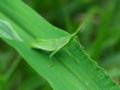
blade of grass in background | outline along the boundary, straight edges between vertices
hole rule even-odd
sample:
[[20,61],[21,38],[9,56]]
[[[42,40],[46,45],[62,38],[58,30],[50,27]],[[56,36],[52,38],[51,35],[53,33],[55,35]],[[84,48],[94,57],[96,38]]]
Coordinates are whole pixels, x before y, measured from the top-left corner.
[[99,60],[98,59],[103,48],[103,43],[105,39],[106,37],[107,39],[107,33],[109,32],[109,28],[110,22],[112,18],[115,8],[116,4],[117,1],[115,0],[111,0],[113,1],[109,1],[107,6],[103,7],[106,8],[102,11],[105,13],[102,13],[102,19],[101,23],[97,36],[97,38],[90,49],[91,55],[95,60]]
[[[111,90],[120,90],[120,89],[110,78],[105,72],[105,71],[98,66],[94,61],[90,59],[88,55],[81,49],[79,44],[77,43],[79,42],[74,41],[70,47],[67,47],[61,50],[55,57],[51,58],[48,57],[48,54],[46,54],[40,51],[33,50],[30,46],[30,45],[36,37],[37,38],[51,38],[60,37],[68,35],[69,34],[53,26],[47,22],[40,16],[22,2],[16,1],[2,0],[0,4],[0,10],[1,10],[0,14],[0,18],[10,23],[14,29],[15,32],[20,36],[23,41],[21,41],[11,40],[3,37],[2,39],[8,44],[17,50],[19,53],[32,68],[40,75],[48,81],[51,86],[54,90]],[[76,58],[80,62],[75,62]]]
[[87,48],[88,48],[91,40],[89,39],[92,37],[90,37],[93,31],[93,27],[92,29],[93,25],[93,21],[96,14],[98,10],[98,7],[93,7],[89,9],[85,17],[86,17],[83,22],[85,21],[89,22],[87,23],[87,27],[83,30],[81,30],[81,34],[82,33],[80,37],[81,43],[83,43],[84,47]]
[[65,7],[67,3],[65,2],[67,1],[61,0],[53,0],[54,4],[57,8],[55,10],[62,13],[60,14],[62,15],[59,15],[62,20],[63,18],[64,24],[65,26],[66,24],[65,28],[66,26],[66,30],[70,33],[73,33],[74,32],[73,29],[72,22],[70,18],[70,13],[68,9],[67,11]]

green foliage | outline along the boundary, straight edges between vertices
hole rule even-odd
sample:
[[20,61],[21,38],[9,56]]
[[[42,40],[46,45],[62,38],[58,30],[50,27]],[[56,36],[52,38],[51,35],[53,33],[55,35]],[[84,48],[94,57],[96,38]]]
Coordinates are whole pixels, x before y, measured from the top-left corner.
[[[0,42],[0,90],[15,90],[13,89],[22,90],[53,90],[51,89],[58,90],[120,90],[119,86],[112,80],[111,81],[111,77],[118,82],[120,77],[119,66],[120,59],[119,54],[119,39],[120,41],[119,32],[119,18],[116,14],[120,11],[118,10],[119,4],[119,0],[105,1],[100,1],[106,5],[100,4],[99,5],[93,0],[75,0],[67,2],[64,1],[56,3],[52,5],[55,0],[51,0],[51,2],[46,0],[32,0],[32,2],[29,1],[29,5],[39,12],[45,17],[52,23],[54,24],[54,18],[56,23],[60,28],[62,22],[65,26],[63,24],[63,28],[67,28],[68,32],[76,32],[72,34],[69,34],[61,29],[54,26],[49,23],[37,13],[23,2],[24,1],[18,0],[0,0],[0,36],[2,40]],[[87,22],[84,28],[78,33],[80,29],[78,27],[77,31],[74,31],[77,26],[76,19],[71,15],[76,13],[79,8],[79,12],[85,13],[86,19],[82,16],[83,21],[79,23]],[[49,53],[44,52],[40,50],[36,50],[31,47],[31,45],[37,39],[41,40],[34,45],[38,44],[37,48],[45,47],[45,50],[50,51],[56,51],[56,49],[60,47],[60,51],[51,58],[49,58]],[[78,39],[80,39],[82,46],[81,46],[77,40],[73,39],[69,46],[68,44],[72,36],[73,38],[77,33],[78,35]],[[42,12],[38,10],[46,11],[51,6],[53,7],[53,11],[49,12]],[[99,65],[95,63],[97,62],[108,71],[109,75]],[[96,61],[92,60],[88,54],[86,54],[86,50]],[[57,42],[63,42],[59,44],[61,45],[56,45],[56,41],[53,39],[58,39]],[[59,15],[61,16],[63,13],[64,19],[60,20]],[[39,10],[38,2],[41,4]],[[98,24],[100,23],[99,20],[101,20],[100,27]],[[82,47],[86,48],[85,52]],[[98,20],[95,19],[96,14]],[[43,40],[44,43],[39,42]],[[92,38],[96,36],[96,39]],[[56,6],[59,4],[59,7]],[[46,8],[43,6],[46,5]],[[77,21],[80,17],[78,17]]]

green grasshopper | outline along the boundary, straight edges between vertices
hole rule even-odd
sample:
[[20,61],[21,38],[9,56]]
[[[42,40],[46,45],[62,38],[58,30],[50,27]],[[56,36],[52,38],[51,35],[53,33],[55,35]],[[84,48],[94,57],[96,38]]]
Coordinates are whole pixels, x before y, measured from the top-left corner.
[[90,10],[87,15],[82,25],[80,25],[78,29],[72,34],[70,34],[67,36],[61,37],[61,38],[47,39],[41,39],[39,38],[35,40],[32,44],[32,48],[39,49],[46,51],[51,51],[52,53],[51,52],[50,57],[52,57],[54,55],[63,48],[67,45],[73,40],[74,40],[76,36],[81,29],[83,30],[89,25],[97,10],[97,8],[94,8]]
[[32,48],[39,49],[46,51],[49,51],[53,53],[50,54],[50,58],[51,57],[54,55],[64,47],[70,43],[75,37],[82,28],[84,28],[84,24],[82,24],[73,34],[69,34],[68,36],[61,37],[61,38],[47,39],[36,39],[35,42],[32,43]]

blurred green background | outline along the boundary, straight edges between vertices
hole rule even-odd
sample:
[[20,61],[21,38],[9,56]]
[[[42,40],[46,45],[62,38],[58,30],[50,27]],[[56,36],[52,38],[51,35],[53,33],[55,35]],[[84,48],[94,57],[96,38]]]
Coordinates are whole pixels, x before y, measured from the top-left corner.
[[[25,4],[26,3],[32,8],[45,18],[49,22],[57,27],[61,28],[66,31],[70,33],[73,33],[79,26],[84,20],[89,21],[86,28],[80,31],[78,35],[80,43],[82,46],[93,59],[101,66],[107,71],[113,80],[119,84],[120,84],[120,0],[24,0]],[[9,88],[11,90],[18,90],[18,88],[21,90],[48,90],[51,88],[47,82],[39,77],[40,76],[30,68],[22,59],[19,55],[14,49],[10,47],[1,40],[0,41],[0,85],[3,87]],[[2,77],[6,77],[9,81],[3,85],[4,78]]]

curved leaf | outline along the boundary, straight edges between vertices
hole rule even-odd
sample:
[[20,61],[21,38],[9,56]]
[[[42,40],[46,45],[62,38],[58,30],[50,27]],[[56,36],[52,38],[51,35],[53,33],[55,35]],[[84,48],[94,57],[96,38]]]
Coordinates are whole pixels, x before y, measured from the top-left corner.
[[[120,89],[110,78],[105,72],[105,71],[98,66],[94,61],[90,59],[88,55],[83,51],[78,43],[79,42],[74,41],[70,47],[67,47],[63,49],[52,58],[49,58],[48,55],[40,51],[33,50],[31,47],[31,43],[37,38],[53,38],[67,36],[69,34],[53,26],[47,22],[40,16],[22,2],[16,1],[12,2],[8,0],[2,0],[0,3],[0,10],[1,10],[0,14],[0,18],[1,18],[10,23],[10,24],[14,29],[15,32],[20,36],[23,41],[10,40],[10,39],[2,37],[3,40],[11,46],[14,47],[25,60],[36,72],[47,80],[50,84],[54,90],[120,90]],[[78,61],[80,62],[76,62],[76,60]]]

